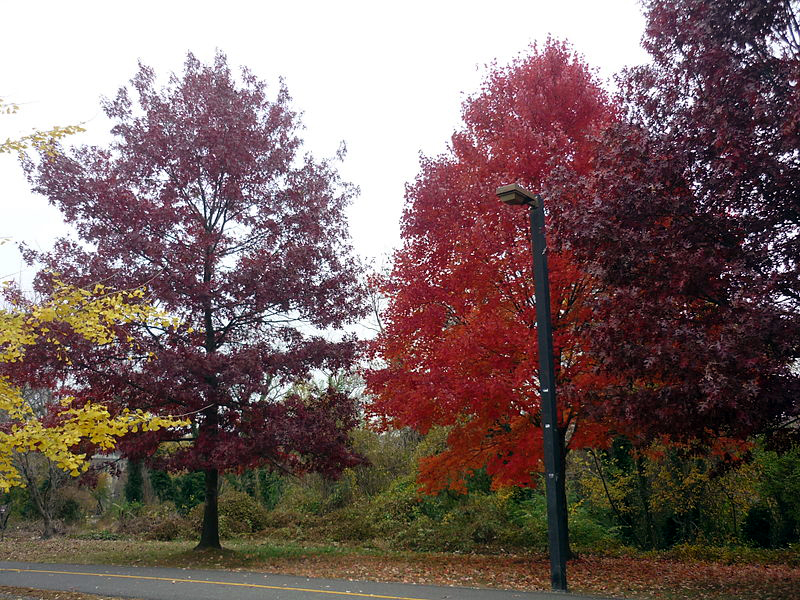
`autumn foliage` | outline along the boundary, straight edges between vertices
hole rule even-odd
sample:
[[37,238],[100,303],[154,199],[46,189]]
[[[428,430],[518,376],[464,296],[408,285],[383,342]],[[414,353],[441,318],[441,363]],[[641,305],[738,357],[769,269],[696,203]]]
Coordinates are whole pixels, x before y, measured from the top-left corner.
[[[61,393],[57,404],[50,406],[46,414],[38,414],[26,400],[19,386],[32,381],[27,354],[32,350],[45,348],[48,353],[67,363],[71,361],[71,342],[78,338],[96,348],[100,346],[130,347],[125,335],[120,338],[120,327],[135,322],[152,326],[171,327],[170,321],[150,306],[141,304],[143,289],[114,293],[99,284],[90,289],[76,289],[58,282],[52,296],[37,305],[19,299],[0,312],[0,410],[3,417],[0,427],[0,490],[8,491],[10,487],[25,485],[14,459],[17,453],[39,452],[58,467],[76,477],[88,469],[88,451],[109,451],[124,436],[137,431],[151,431],[187,425],[185,420],[160,417],[141,410],[121,409],[113,414],[103,405]],[[37,373],[40,382],[43,374]]]
[[[616,421],[631,438],[646,439],[665,433],[672,439],[704,438],[713,443],[722,438],[745,439],[753,433],[774,431],[797,416],[800,385],[795,365],[800,352],[800,307],[798,291],[798,191],[800,184],[797,81],[800,52],[796,6],[782,1],[726,3],[685,0],[678,2],[649,2],[645,43],[654,63],[627,71],[621,81],[629,118],[604,131],[592,170],[551,180],[550,192],[555,201],[571,207],[558,239],[589,264],[603,292],[593,305],[587,340],[607,383],[592,406]],[[582,197],[583,206],[569,202]]]
[[[356,459],[346,445],[347,431],[355,421],[353,402],[333,389],[311,397],[293,393],[292,385],[307,378],[314,369],[334,370],[348,366],[356,350],[353,339],[334,340],[319,333],[359,318],[361,306],[358,265],[351,253],[343,212],[354,190],[340,179],[332,163],[302,153],[298,116],[291,110],[288,92],[282,85],[271,100],[265,85],[244,69],[238,79],[230,70],[223,54],[218,54],[212,65],[205,65],[189,54],[184,71],[159,88],[154,71],[142,65],[130,86],[104,102],[104,111],[113,122],[114,141],[107,147],[83,147],[28,167],[35,189],[59,208],[78,233],[80,241],[61,240],[50,254],[28,256],[58,270],[68,282],[102,281],[115,286],[147,286],[150,301],[181,321],[181,328],[132,327],[130,335],[153,359],[135,368],[121,357],[88,352],[74,361],[76,379],[93,398],[132,408],[144,407],[166,413],[191,414],[192,426],[170,440],[175,444],[161,458],[170,467],[206,471],[206,509],[201,546],[218,546],[216,501],[219,472],[264,464],[276,469],[315,470],[333,474]],[[129,441],[123,450],[136,458],[153,453],[165,436],[150,434]],[[38,284],[47,289],[46,276]]]
[[[593,138],[613,117],[613,108],[589,68],[564,44],[550,42],[508,67],[494,67],[480,93],[463,104],[464,128],[455,134],[448,154],[422,160],[420,176],[408,189],[402,224],[403,246],[396,254],[392,272],[381,285],[389,299],[385,331],[374,341],[373,350],[382,365],[369,371],[366,378],[375,398],[370,410],[395,427],[408,426],[425,432],[434,424],[451,426],[447,450],[421,462],[422,480],[429,491],[448,487],[463,489],[464,477],[486,465],[495,485],[533,485],[542,452],[536,369],[535,315],[527,211],[501,205],[494,193],[499,185],[516,181],[535,191],[558,165],[566,164],[579,173],[588,169],[594,150]],[[596,289],[592,278],[568,251],[549,255],[558,383],[561,402],[560,429],[572,448],[599,442],[608,432],[601,419],[585,419],[586,391],[597,385],[591,356],[585,352],[583,332]],[[550,220],[556,219],[561,207],[549,204]]]
[[778,430],[798,416],[800,318],[798,308],[798,116],[797,87],[800,41],[796,5],[784,1],[728,3],[647,1],[648,26],[644,42],[654,62],[623,73],[618,101],[612,106],[587,67],[564,46],[551,42],[505,68],[493,68],[481,92],[463,105],[464,129],[454,134],[449,154],[422,161],[420,176],[409,186],[402,228],[405,242],[382,289],[389,299],[386,328],[372,347],[382,364],[367,375],[376,399],[372,409],[389,424],[426,430],[436,423],[451,427],[447,450],[422,462],[422,481],[429,490],[463,486],[464,477],[485,466],[496,485],[528,485],[541,466],[532,281],[525,211],[499,206],[494,194],[497,185],[516,182],[543,194],[547,212],[560,429],[570,448],[604,443],[610,434],[622,434],[642,448],[654,440],[710,446],[721,456],[739,455],[748,435]]

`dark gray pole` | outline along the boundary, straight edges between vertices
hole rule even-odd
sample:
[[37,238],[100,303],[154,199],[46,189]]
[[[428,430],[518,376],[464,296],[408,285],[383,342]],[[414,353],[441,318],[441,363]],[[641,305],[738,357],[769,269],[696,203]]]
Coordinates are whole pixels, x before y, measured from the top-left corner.
[[568,533],[564,470],[564,460],[563,441],[558,428],[553,346],[546,244],[544,229],[544,210],[541,197],[536,196],[536,201],[529,205],[535,289],[535,305],[537,326],[540,392],[548,520],[548,536],[551,564],[551,582],[553,590],[567,591],[566,566],[568,547]]
[[535,306],[537,326],[540,394],[548,523],[548,537],[551,566],[551,587],[557,591],[567,591],[566,564],[568,549],[568,526],[564,474],[564,441],[558,429],[558,420],[549,286],[545,232],[544,208],[541,196],[529,192],[516,183],[497,188],[497,194],[501,201],[510,205],[527,205],[529,209],[535,290]]

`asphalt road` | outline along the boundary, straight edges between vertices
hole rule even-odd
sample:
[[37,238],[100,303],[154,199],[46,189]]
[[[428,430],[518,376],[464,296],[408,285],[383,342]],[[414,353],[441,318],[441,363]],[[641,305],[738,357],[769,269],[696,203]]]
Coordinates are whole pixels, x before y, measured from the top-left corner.
[[364,599],[403,600],[552,600],[556,599],[589,600],[588,597],[561,593],[524,592],[422,585],[305,578],[254,572],[210,570],[196,570],[152,567],[128,567],[10,562],[0,561],[0,585],[52,590],[63,590],[150,600],[354,600]]

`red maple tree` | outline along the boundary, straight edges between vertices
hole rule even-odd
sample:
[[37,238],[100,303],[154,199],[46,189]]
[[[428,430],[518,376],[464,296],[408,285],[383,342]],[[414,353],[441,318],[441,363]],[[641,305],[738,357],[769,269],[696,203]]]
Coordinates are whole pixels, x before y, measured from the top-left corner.
[[[199,547],[219,547],[217,501],[219,472],[262,464],[292,471],[315,470],[333,474],[357,459],[347,447],[347,432],[356,419],[352,400],[334,390],[311,396],[292,392],[294,384],[305,380],[314,369],[342,369],[352,362],[357,347],[352,339],[332,340],[318,332],[346,324],[362,315],[360,269],[349,247],[344,211],[354,189],[341,181],[333,165],[302,153],[298,119],[283,85],[271,101],[264,84],[244,69],[237,82],[221,52],[209,66],[188,55],[183,75],[172,75],[165,87],[158,89],[154,71],[143,65],[128,87],[103,104],[105,112],[114,122],[115,141],[105,148],[83,147],[28,166],[36,191],[46,196],[76,229],[80,241],[61,240],[49,254],[28,253],[70,283],[102,282],[117,289],[146,286],[149,300],[181,320],[179,329],[138,328],[130,330],[132,348],[152,354],[149,361],[133,363],[118,355],[73,349],[74,380],[84,388],[82,394],[114,405],[190,415],[194,423],[166,457],[167,466],[205,471],[206,505]],[[123,449],[134,457],[152,453],[164,436],[152,432],[130,441]]]
[[[613,111],[605,94],[587,65],[566,45],[553,41],[507,67],[494,67],[480,93],[463,104],[464,128],[453,136],[448,154],[422,160],[420,176],[408,189],[402,223],[403,247],[395,254],[393,268],[381,286],[389,301],[384,330],[372,344],[381,366],[367,372],[367,384],[375,397],[370,410],[393,426],[409,426],[424,432],[434,425],[450,425],[447,450],[421,462],[421,480],[430,492],[445,487],[463,489],[465,476],[486,466],[494,485],[534,485],[542,454],[538,389],[533,278],[531,272],[530,237],[526,211],[503,206],[494,194],[498,185],[516,181],[536,191],[556,166],[566,163],[579,173],[586,169],[594,152],[592,138],[612,119]],[[560,403],[559,428],[571,448],[593,442],[608,431],[601,419],[585,420],[585,393],[596,385],[591,356],[585,351],[582,331],[595,290],[594,280],[567,250],[549,255],[557,374]],[[549,220],[555,220],[562,207],[548,203]]]

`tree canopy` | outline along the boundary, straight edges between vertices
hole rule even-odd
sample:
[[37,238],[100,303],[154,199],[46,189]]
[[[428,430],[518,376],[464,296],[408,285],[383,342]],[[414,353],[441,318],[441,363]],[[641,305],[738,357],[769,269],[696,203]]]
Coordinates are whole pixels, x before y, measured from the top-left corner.
[[648,23],[644,44],[653,56],[653,64],[628,70],[620,82],[628,117],[604,131],[592,169],[552,184],[551,194],[567,206],[570,198],[584,198],[584,205],[565,218],[560,239],[588,264],[605,291],[593,305],[588,347],[608,382],[595,406],[628,428],[628,433],[644,439],[663,433],[675,438],[738,438],[773,430],[797,416],[800,385],[795,367],[800,351],[798,288],[798,196],[800,173],[797,121],[798,42],[797,3],[783,1],[724,3],[685,0],[647,3]]
[[[193,422],[167,456],[169,466],[206,472],[206,509],[200,546],[219,546],[216,502],[219,471],[263,464],[282,469],[334,472],[358,459],[347,449],[346,432],[356,419],[352,400],[333,390],[308,398],[291,393],[291,386],[317,369],[334,370],[348,366],[356,353],[355,340],[322,335],[323,330],[340,327],[363,315],[359,266],[351,250],[343,211],[355,190],[340,179],[332,162],[301,153],[300,123],[283,84],[270,100],[266,86],[246,69],[236,78],[220,52],[209,66],[188,55],[183,74],[173,74],[164,87],[158,87],[154,70],[142,65],[130,85],[102,105],[113,122],[115,141],[105,148],[83,147],[28,167],[36,190],[46,196],[77,229],[81,242],[61,240],[49,255],[27,255],[59,270],[66,282],[102,281],[129,286],[148,285],[152,301],[185,324],[175,331],[149,326],[133,327],[130,335],[154,357],[138,370],[88,353],[74,363],[79,380],[93,396],[131,408],[144,407],[166,413],[192,413]],[[123,446],[132,457],[152,454],[162,437],[152,433]]]
[[654,62],[622,73],[617,101],[611,104],[583,61],[555,42],[505,68],[493,68],[481,92],[463,105],[464,130],[455,133],[449,154],[422,161],[419,177],[409,188],[402,227],[404,244],[383,287],[389,299],[385,330],[374,343],[375,356],[384,362],[367,375],[376,399],[372,409],[389,423],[426,430],[435,423],[451,427],[447,450],[423,462],[422,479],[429,489],[462,485],[464,476],[486,465],[495,485],[531,483],[541,454],[535,366],[536,355],[527,222],[520,213],[498,205],[493,191],[500,184],[516,182],[542,193],[547,211],[560,429],[570,447],[601,443],[620,433],[642,446],[655,440],[711,444],[723,454],[741,449],[739,442],[756,433],[768,432],[798,417],[798,372],[798,191],[798,4],[790,1],[711,3],[703,0],[655,1],[645,3],[649,23],[644,42]]
[[[408,188],[402,223],[403,247],[395,254],[393,270],[382,286],[389,299],[384,329],[372,346],[382,365],[367,374],[368,385],[376,396],[371,409],[394,426],[409,426],[425,431],[435,424],[451,426],[447,450],[422,462],[422,479],[430,491],[450,486],[462,490],[465,477],[486,465],[495,485],[533,485],[542,455],[537,370],[536,327],[527,211],[501,205],[494,193],[499,185],[516,181],[531,189],[539,189],[556,166],[567,163],[579,173],[588,168],[593,152],[593,138],[613,117],[614,111],[606,95],[586,64],[566,45],[552,41],[507,67],[494,67],[480,93],[463,104],[464,128],[453,136],[450,151],[441,157],[423,159],[418,180]],[[585,352],[582,331],[596,291],[592,277],[567,251],[549,255],[557,374],[561,400],[560,431],[573,447],[595,442],[608,431],[601,420],[585,420],[586,391],[596,386],[591,356]],[[563,208],[548,204],[552,220]]]

